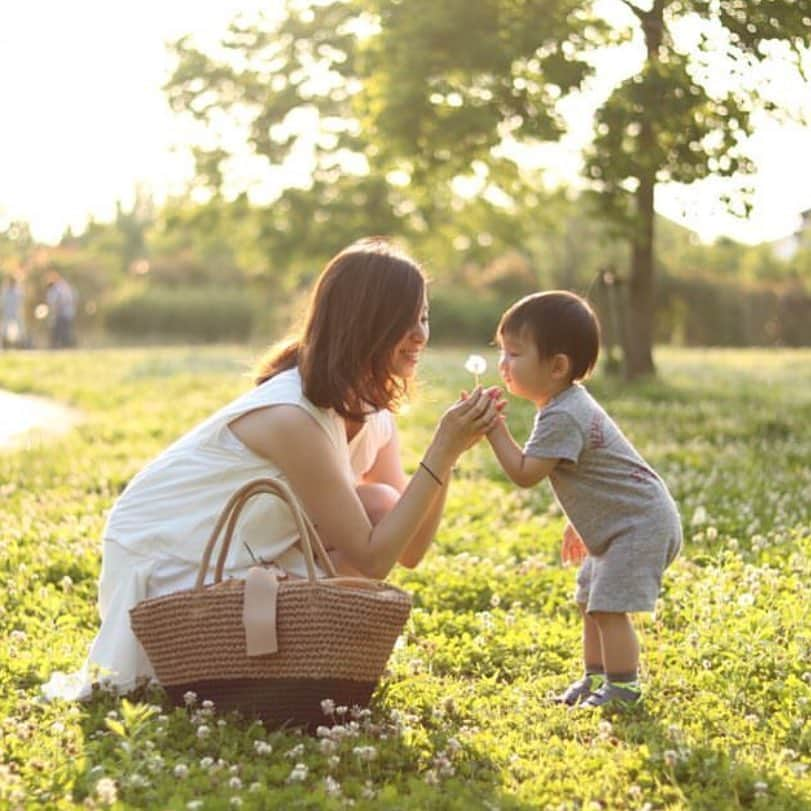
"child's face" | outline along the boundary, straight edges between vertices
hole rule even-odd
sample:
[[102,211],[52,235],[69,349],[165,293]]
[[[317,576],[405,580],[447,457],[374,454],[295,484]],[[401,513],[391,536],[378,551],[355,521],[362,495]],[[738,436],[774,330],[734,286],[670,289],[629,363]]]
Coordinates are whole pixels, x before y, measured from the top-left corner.
[[511,394],[531,401],[541,407],[568,385],[568,380],[561,373],[559,360],[561,356],[557,355],[550,358],[540,358],[535,342],[525,334],[502,334],[500,339],[501,349],[499,364],[499,370],[507,389]]

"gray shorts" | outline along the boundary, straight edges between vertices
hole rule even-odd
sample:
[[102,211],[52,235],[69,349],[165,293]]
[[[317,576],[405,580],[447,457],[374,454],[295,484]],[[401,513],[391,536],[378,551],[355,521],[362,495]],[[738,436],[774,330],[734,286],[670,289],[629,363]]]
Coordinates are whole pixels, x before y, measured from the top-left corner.
[[681,548],[682,536],[681,527],[677,515],[675,521],[666,521],[664,525],[648,525],[648,531],[637,528],[612,541],[601,555],[588,555],[577,574],[575,598],[578,603],[586,606],[586,612],[609,612],[618,613],[653,612],[660,591],[662,576],[666,568],[677,556]]

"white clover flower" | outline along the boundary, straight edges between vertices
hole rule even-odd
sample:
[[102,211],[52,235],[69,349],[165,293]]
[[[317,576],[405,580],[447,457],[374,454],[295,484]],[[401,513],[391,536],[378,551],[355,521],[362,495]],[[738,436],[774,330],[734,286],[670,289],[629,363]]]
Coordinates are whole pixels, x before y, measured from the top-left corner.
[[238,790],[242,788],[242,782],[239,777],[233,776],[235,777],[231,777],[228,784],[231,789]]
[[330,796],[338,796],[341,792],[341,786],[339,782],[332,777],[331,775],[326,776],[324,781],[325,787],[325,792]]
[[180,763],[174,766],[173,773],[176,778],[183,779],[187,777],[189,772],[188,766],[182,763]]
[[272,745],[264,741],[260,740],[256,740],[254,743],[254,748],[257,754],[262,755],[268,755],[272,753],[273,749]]
[[606,736],[611,734],[613,730],[613,727],[611,722],[607,720],[602,720],[598,725],[598,729],[600,734]]
[[262,784],[259,782],[252,782],[248,789],[250,793],[256,793],[262,790]]
[[340,705],[342,706],[337,706],[335,709],[336,714],[340,716],[344,716],[346,715],[348,711],[348,707],[344,705]]
[[323,714],[330,716],[334,714],[335,710],[335,702],[331,699],[323,699],[320,704]]
[[144,788],[149,787],[150,783],[148,779],[139,773],[135,773],[130,776],[129,781],[130,786],[134,788]]
[[331,755],[335,753],[337,749],[337,744],[334,740],[327,738],[323,738],[320,742],[320,749],[323,755]]
[[230,807],[238,808],[242,806],[243,800],[239,796],[235,796],[230,799]]
[[333,769],[337,768],[340,763],[340,757],[337,755],[333,755],[328,758],[327,762],[329,769]]
[[701,526],[706,523],[708,518],[706,508],[703,506],[698,506],[695,510],[691,519],[691,526]]
[[707,528],[706,533],[707,540],[712,541],[716,540],[718,536],[718,531],[716,527],[712,526]]
[[377,757],[377,750],[372,746],[361,746],[353,748],[353,753],[362,761],[370,762]]
[[188,691],[184,693],[183,698],[184,702],[187,706],[191,706],[195,704],[197,700],[197,694],[193,691]]
[[298,758],[303,754],[304,750],[304,744],[298,744],[285,753],[285,757],[292,759]]
[[760,795],[765,794],[768,790],[768,784],[763,781],[756,781],[753,787],[756,794]]
[[365,799],[374,799],[376,793],[372,782],[367,780],[361,793],[361,796]]
[[319,725],[316,730],[316,736],[320,738],[330,737],[331,732],[330,728],[323,725]]
[[210,769],[214,764],[214,759],[209,756],[205,756],[200,761],[200,767],[205,770]]
[[210,700],[204,700],[201,705],[203,709],[209,710],[213,710],[215,706],[214,702]]
[[211,729],[206,725],[200,725],[197,730],[197,737],[202,740],[206,738],[210,735]]
[[95,793],[99,801],[105,805],[111,805],[117,801],[117,789],[115,781],[107,777],[105,777],[96,782],[95,789]]
[[287,782],[303,782],[308,777],[308,767],[303,763],[297,763],[294,767],[287,779]]
[[203,800],[193,800],[186,803],[186,808],[190,811],[197,811],[203,807]]

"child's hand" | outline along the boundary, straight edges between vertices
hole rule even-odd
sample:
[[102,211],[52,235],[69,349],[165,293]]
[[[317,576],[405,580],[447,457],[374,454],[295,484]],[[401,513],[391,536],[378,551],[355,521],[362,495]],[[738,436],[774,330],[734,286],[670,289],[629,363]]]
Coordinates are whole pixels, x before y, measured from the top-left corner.
[[579,564],[588,556],[588,551],[582,539],[571,524],[567,524],[564,531],[563,536],[561,552],[561,559],[564,564]]
[[[496,412],[490,423],[485,429],[483,435],[488,434],[498,427],[504,425],[504,419],[503,412],[507,403],[503,396],[501,388],[497,386],[493,386],[482,390],[484,395],[488,397],[493,402]],[[460,400],[466,400],[469,395],[467,391],[463,390],[460,393]],[[482,437],[478,436],[468,446],[468,448],[476,444]]]

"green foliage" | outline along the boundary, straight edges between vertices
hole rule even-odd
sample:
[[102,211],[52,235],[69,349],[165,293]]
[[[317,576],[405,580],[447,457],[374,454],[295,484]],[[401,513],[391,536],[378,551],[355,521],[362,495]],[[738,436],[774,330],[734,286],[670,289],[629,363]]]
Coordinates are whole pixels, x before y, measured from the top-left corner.
[[801,287],[793,286],[774,287],[737,285],[729,282],[697,277],[662,278],[659,290],[657,337],[664,341],[693,346],[806,346],[811,344],[811,295]]
[[256,306],[251,292],[243,288],[232,288],[213,286],[175,288],[154,286],[123,293],[121,297],[107,308],[105,315],[107,329],[119,338],[142,340],[152,338],[174,338],[182,340],[209,342],[228,340],[244,340],[251,336]]
[[[123,699],[100,693],[87,704],[43,703],[38,688],[52,670],[78,667],[97,627],[96,588],[104,514],[131,477],[171,441],[245,389],[246,352],[229,348],[92,351],[6,355],[0,374],[0,387],[58,397],[85,412],[84,423],[59,442],[0,453],[0,548],[4,587],[0,595],[0,805],[11,810],[30,808],[211,809],[242,808],[369,809],[654,809],[807,811],[811,806],[811,479],[807,425],[811,419],[811,358],[808,351],[660,351],[661,380],[630,385],[598,375],[589,385],[669,484],[685,519],[686,551],[667,573],[656,617],[640,619],[647,698],[645,708],[616,716],[569,712],[551,703],[550,696],[579,672],[579,619],[570,598],[575,574],[558,563],[562,521],[545,486],[520,491],[507,483],[486,446],[473,448],[458,464],[438,540],[420,568],[393,572],[393,580],[415,594],[415,611],[369,714],[335,712],[342,729],[313,739],[216,713],[199,698],[184,708],[169,707],[160,691],[144,691]],[[410,411],[399,418],[406,468],[414,470],[441,410],[472,380],[462,369],[467,351],[429,351]],[[529,405],[511,400],[508,420],[519,439],[530,430],[533,414]],[[483,349],[492,364],[483,382],[494,383],[495,350]]]
[[[328,0],[316,3],[291,3],[282,19],[233,24],[218,53],[205,53],[184,38],[175,45],[179,66],[166,87],[173,107],[208,125],[225,117],[244,130],[247,119],[251,149],[273,166],[307,143],[312,149],[318,211],[332,234],[354,220],[343,204],[343,193],[322,204],[327,189],[342,176],[370,177],[386,188],[372,198],[383,222],[409,238],[448,228],[461,240],[466,223],[446,211],[464,205],[457,184],[473,175],[479,182],[476,194],[496,209],[519,210],[534,197],[532,173],[521,171],[515,147],[556,139],[565,131],[561,105],[587,84],[605,50],[634,38],[643,51],[637,68],[610,93],[595,114],[595,136],[586,151],[585,172],[599,210],[629,243],[630,306],[624,347],[630,376],[654,372],[651,353],[654,330],[654,201],[657,182],[691,183],[713,175],[740,180],[754,168],[745,151],[754,112],[777,109],[772,86],[752,80],[761,64],[780,61],[801,76],[811,25],[811,1],[742,3],[738,0],[654,0],[650,3],[617,3],[612,18],[602,18],[602,4],[569,0],[446,0]],[[204,186],[220,192],[232,154],[225,140],[198,154],[198,173]],[[290,235],[294,246],[320,232],[309,227],[310,196],[286,195],[287,221],[306,223]],[[728,206],[740,214],[748,212],[748,197],[741,189],[725,196]],[[508,248],[521,248],[525,241],[517,238]],[[368,212],[368,196],[357,201]]]

